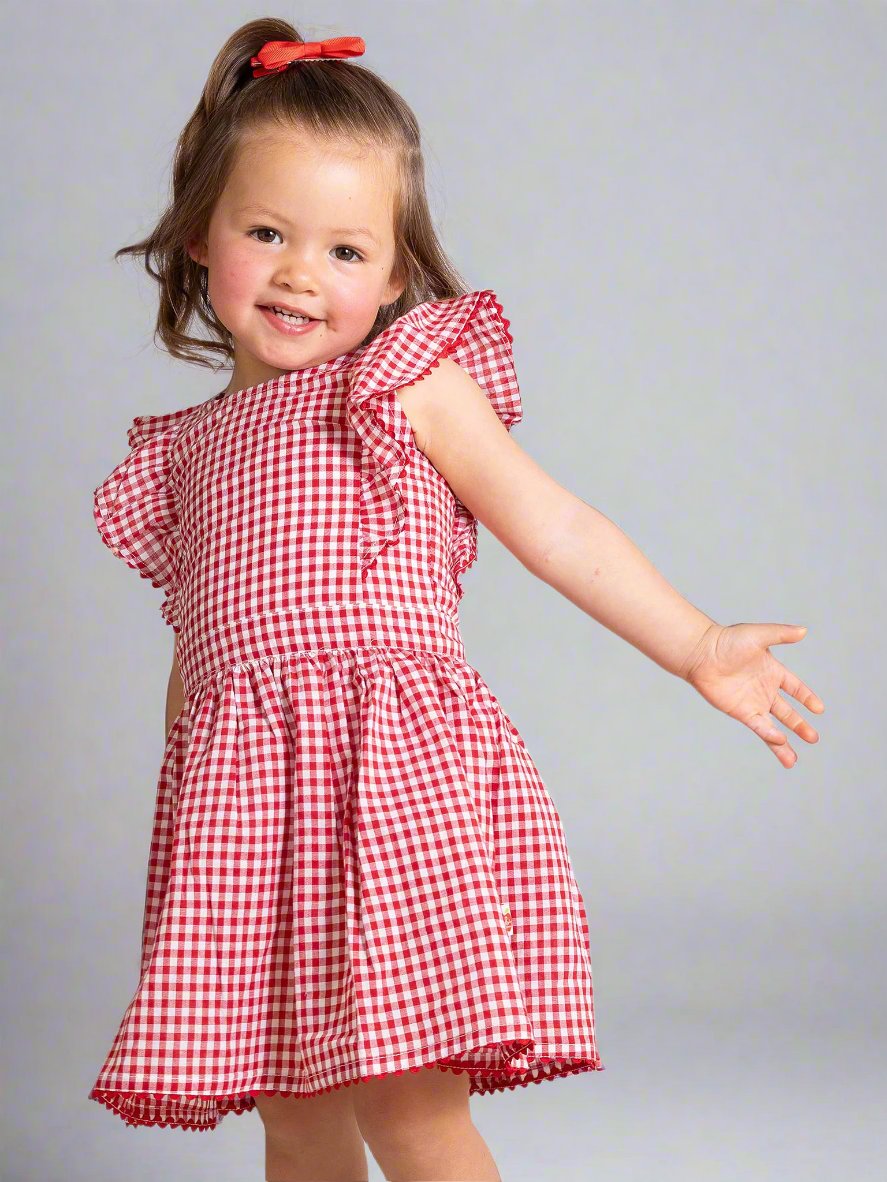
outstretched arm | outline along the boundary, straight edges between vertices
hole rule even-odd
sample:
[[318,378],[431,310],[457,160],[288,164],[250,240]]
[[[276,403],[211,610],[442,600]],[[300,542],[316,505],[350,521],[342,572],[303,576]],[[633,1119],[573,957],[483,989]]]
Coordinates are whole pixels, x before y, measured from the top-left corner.
[[771,712],[808,742],[818,741],[818,733],[776,692],[782,687],[810,709],[822,712],[823,702],[770,654],[767,645],[800,641],[805,630],[777,624],[721,625],[683,598],[616,524],[555,481],[510,437],[478,383],[448,357],[422,380],[397,392],[421,448],[464,505],[533,573],[610,630],[619,635],[672,674],[688,681],[713,705],[746,724],[765,741],[787,767],[797,759],[782,732],[768,719]]
[[615,523],[558,483],[520,447],[505,429],[486,396],[472,377],[447,357],[425,379],[398,392],[420,447],[466,507],[532,572],[584,611],[670,672],[680,677],[683,664],[714,620],[684,599]]

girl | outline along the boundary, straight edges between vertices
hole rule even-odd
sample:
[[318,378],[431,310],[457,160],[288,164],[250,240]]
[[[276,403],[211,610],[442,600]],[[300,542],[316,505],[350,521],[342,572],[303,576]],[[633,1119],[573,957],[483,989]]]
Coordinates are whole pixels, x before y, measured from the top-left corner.
[[[781,624],[719,624],[683,599],[613,523],[553,481],[510,437],[522,413],[508,321],[492,289],[467,290],[437,242],[426,199],[419,130],[411,110],[378,76],[351,60],[365,49],[359,36],[304,43],[288,23],[267,19],[246,23],[223,45],[175,153],[173,202],[149,238],[120,252],[139,254],[161,289],[157,331],[170,354],[202,365],[215,352],[232,366],[227,388],[195,406],[133,420],[128,454],[95,491],[95,518],[105,544],[164,593],[162,612],[176,639],[148,872],[140,981],[90,1095],[128,1123],[212,1131],[226,1115],[257,1109],[264,1125],[268,1182],[367,1179],[366,1142],[388,1179],[499,1179],[491,1154],[469,1117],[469,1097],[604,1068],[596,1044],[587,917],[556,809],[520,735],[479,673],[466,662],[457,618],[463,574],[475,559],[479,519],[534,573],[760,737],[787,768],[797,757],[770,714],[808,743],[819,736],[778,691],[821,713],[824,704],[768,651],[770,645],[798,642],[806,629]],[[188,334],[195,316],[210,339]]]

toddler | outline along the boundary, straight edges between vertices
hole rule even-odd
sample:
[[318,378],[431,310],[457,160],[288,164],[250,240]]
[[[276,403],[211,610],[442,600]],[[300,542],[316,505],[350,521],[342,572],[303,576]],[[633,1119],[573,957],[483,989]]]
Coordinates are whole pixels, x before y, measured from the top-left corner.
[[509,322],[493,289],[468,289],[444,254],[428,210],[418,123],[401,96],[354,59],[365,51],[359,36],[306,43],[287,22],[268,18],[245,23],[223,45],[175,151],[172,202],[147,240],[117,252],[140,255],[159,288],[158,336],[173,357],[212,368],[213,354],[231,369],[225,388],[194,406],[134,418],[128,453],[94,493],[95,523],[110,549],[163,592],[161,614],[176,636],[144,908],[140,980],[90,1095],[130,1125],[213,1131],[225,1116],[257,1109],[264,1126],[267,1182],[367,1179],[366,1145],[390,1180],[499,1180],[495,1161],[470,1116],[469,1097],[604,1069],[596,1040],[587,916],[557,811],[521,735],[483,678],[466,660],[457,617],[464,573],[476,559],[478,519],[535,575],[754,732],[787,768],[797,757],[773,717],[808,743],[819,736],[778,691],[819,713],[824,704],[768,650],[801,639],[806,629],[774,623],[721,625],[682,598],[612,522],[550,478],[511,437],[522,411]]

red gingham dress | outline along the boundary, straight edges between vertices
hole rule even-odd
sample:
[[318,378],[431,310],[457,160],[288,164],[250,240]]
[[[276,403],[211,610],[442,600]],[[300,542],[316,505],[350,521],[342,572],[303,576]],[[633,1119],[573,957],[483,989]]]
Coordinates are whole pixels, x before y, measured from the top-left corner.
[[130,1124],[214,1130],[226,1114],[252,1110],[257,1092],[301,1096],[423,1067],[470,1072],[470,1093],[487,1093],[603,1067],[596,1047],[588,924],[558,814],[521,736],[479,673],[466,662],[458,621],[462,574],[476,558],[477,522],[419,448],[396,393],[450,356],[480,384],[507,429],[522,418],[509,324],[491,289],[417,305],[361,349],[171,413],[137,416],[128,434],[130,452],[95,491],[94,514],[102,539],[126,563],[163,590],[162,616],[175,630],[186,703],[169,731],[159,773],[144,912],[140,980],[90,1095]]

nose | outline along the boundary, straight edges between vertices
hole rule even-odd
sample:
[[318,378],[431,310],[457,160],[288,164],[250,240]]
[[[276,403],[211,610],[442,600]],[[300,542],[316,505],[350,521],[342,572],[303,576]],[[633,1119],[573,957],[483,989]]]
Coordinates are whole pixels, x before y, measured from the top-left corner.
[[319,264],[314,252],[308,249],[294,248],[280,256],[274,278],[275,282],[294,291],[303,291],[309,293],[318,292],[318,268]]

